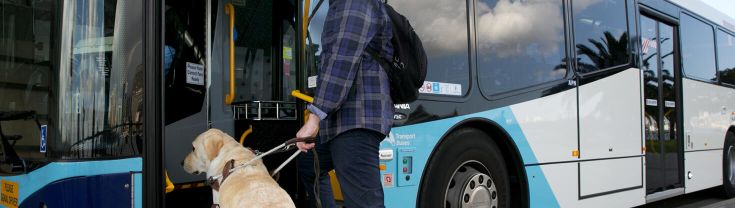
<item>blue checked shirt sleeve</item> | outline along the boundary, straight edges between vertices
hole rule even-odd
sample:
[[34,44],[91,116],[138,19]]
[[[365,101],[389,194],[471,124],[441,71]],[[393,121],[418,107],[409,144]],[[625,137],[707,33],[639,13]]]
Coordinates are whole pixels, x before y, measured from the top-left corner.
[[346,99],[354,82],[363,54],[370,41],[376,34],[380,26],[378,15],[382,14],[378,8],[373,0],[340,0],[336,1],[330,1],[330,5],[322,35],[322,44],[321,64],[318,78],[318,82],[313,103],[307,109],[318,116],[323,120],[331,113],[338,109]]

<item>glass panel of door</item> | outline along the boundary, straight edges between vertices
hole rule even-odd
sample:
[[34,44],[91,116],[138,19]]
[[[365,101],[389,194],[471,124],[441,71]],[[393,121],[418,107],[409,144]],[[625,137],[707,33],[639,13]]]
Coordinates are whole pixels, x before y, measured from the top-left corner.
[[646,170],[647,192],[652,193],[675,188],[681,185],[680,168],[681,147],[677,130],[678,116],[677,102],[678,94],[678,76],[676,60],[674,27],[667,24],[645,16],[641,16],[641,25],[642,65],[644,84],[644,99],[645,111],[644,116],[646,151]]

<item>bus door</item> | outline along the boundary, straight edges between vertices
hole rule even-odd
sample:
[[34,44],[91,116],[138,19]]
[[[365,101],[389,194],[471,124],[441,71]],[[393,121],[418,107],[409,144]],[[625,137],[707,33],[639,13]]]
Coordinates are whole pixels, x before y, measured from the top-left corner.
[[[195,137],[210,128],[220,129],[247,147],[263,151],[270,149],[294,137],[301,125],[303,104],[291,96],[291,91],[300,89],[301,79],[296,60],[298,58],[297,1],[274,1],[184,0],[180,1],[166,1],[165,6],[164,58],[163,69],[165,80],[165,136],[164,140],[165,156],[164,163],[168,178],[176,187],[173,193],[167,195],[168,206],[180,203],[188,207],[192,204],[170,198],[186,199],[191,197],[182,197],[179,186],[196,187],[205,179],[203,175],[198,176],[186,173],[181,166],[181,162],[192,149],[191,144]],[[279,183],[290,193],[295,194],[297,186],[295,166],[293,162],[281,171]],[[272,171],[291,154],[279,154],[264,158],[264,163]]]
[[[243,145],[255,150],[266,151],[294,137],[301,126],[304,104],[291,95],[292,91],[300,89],[302,73],[298,70],[297,59],[299,55],[297,21],[298,1],[282,1],[234,1],[221,4],[218,9],[224,9],[224,20],[221,28],[219,23],[214,30],[216,34],[224,34],[220,41],[216,35],[214,43],[234,46],[213,47],[213,62],[220,62],[223,67],[213,67],[213,70],[221,70],[222,76],[213,75],[212,86],[218,85],[223,87],[216,90],[212,87],[212,94],[222,94],[220,98],[212,97],[212,103],[225,102],[219,105],[232,112],[222,114],[222,118],[230,118],[233,122],[231,135]],[[294,199],[298,198],[298,185],[295,162],[292,162],[279,172],[278,182]],[[292,154],[284,153],[267,156],[263,161],[268,169],[273,171]]]
[[198,176],[186,173],[181,166],[181,161],[191,150],[191,143],[196,136],[207,129],[209,120],[208,115],[209,109],[207,81],[207,66],[208,62],[207,51],[207,1],[187,0],[165,2],[163,18],[164,26],[163,31],[164,35],[163,42],[163,62],[162,71],[164,79],[164,120],[165,124],[163,145],[164,151],[164,168],[170,180],[175,184],[205,180],[203,175]]
[[641,15],[640,24],[641,30],[642,64],[644,91],[644,102],[645,108],[644,113],[646,160],[646,186],[648,194],[682,187],[682,147],[678,129],[679,101],[679,79],[677,59],[677,44],[676,27],[645,15]]

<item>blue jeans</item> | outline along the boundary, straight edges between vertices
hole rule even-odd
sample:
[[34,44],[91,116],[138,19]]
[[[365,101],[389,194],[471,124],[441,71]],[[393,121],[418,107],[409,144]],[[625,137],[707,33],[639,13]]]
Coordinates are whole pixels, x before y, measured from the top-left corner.
[[[354,129],[340,134],[330,141],[321,145],[318,138],[316,148],[320,168],[319,185],[319,194],[323,208],[331,208],[336,207],[330,182],[328,172],[335,168],[336,173],[344,199],[344,205],[349,208],[362,207],[384,207],[382,184],[380,180],[379,159],[378,155],[380,143],[385,136],[378,132],[365,129]],[[310,206],[315,207],[314,180],[315,176],[314,165],[314,154],[311,149],[307,154],[301,154],[299,161],[299,174],[308,194],[310,192]]]

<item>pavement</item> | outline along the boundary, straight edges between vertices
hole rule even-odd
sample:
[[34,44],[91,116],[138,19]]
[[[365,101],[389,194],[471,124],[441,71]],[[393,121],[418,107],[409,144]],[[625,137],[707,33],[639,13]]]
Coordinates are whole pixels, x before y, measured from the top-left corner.
[[731,199],[722,199],[719,188],[714,188],[679,196],[645,205],[638,207],[641,208],[735,208],[735,198]]

